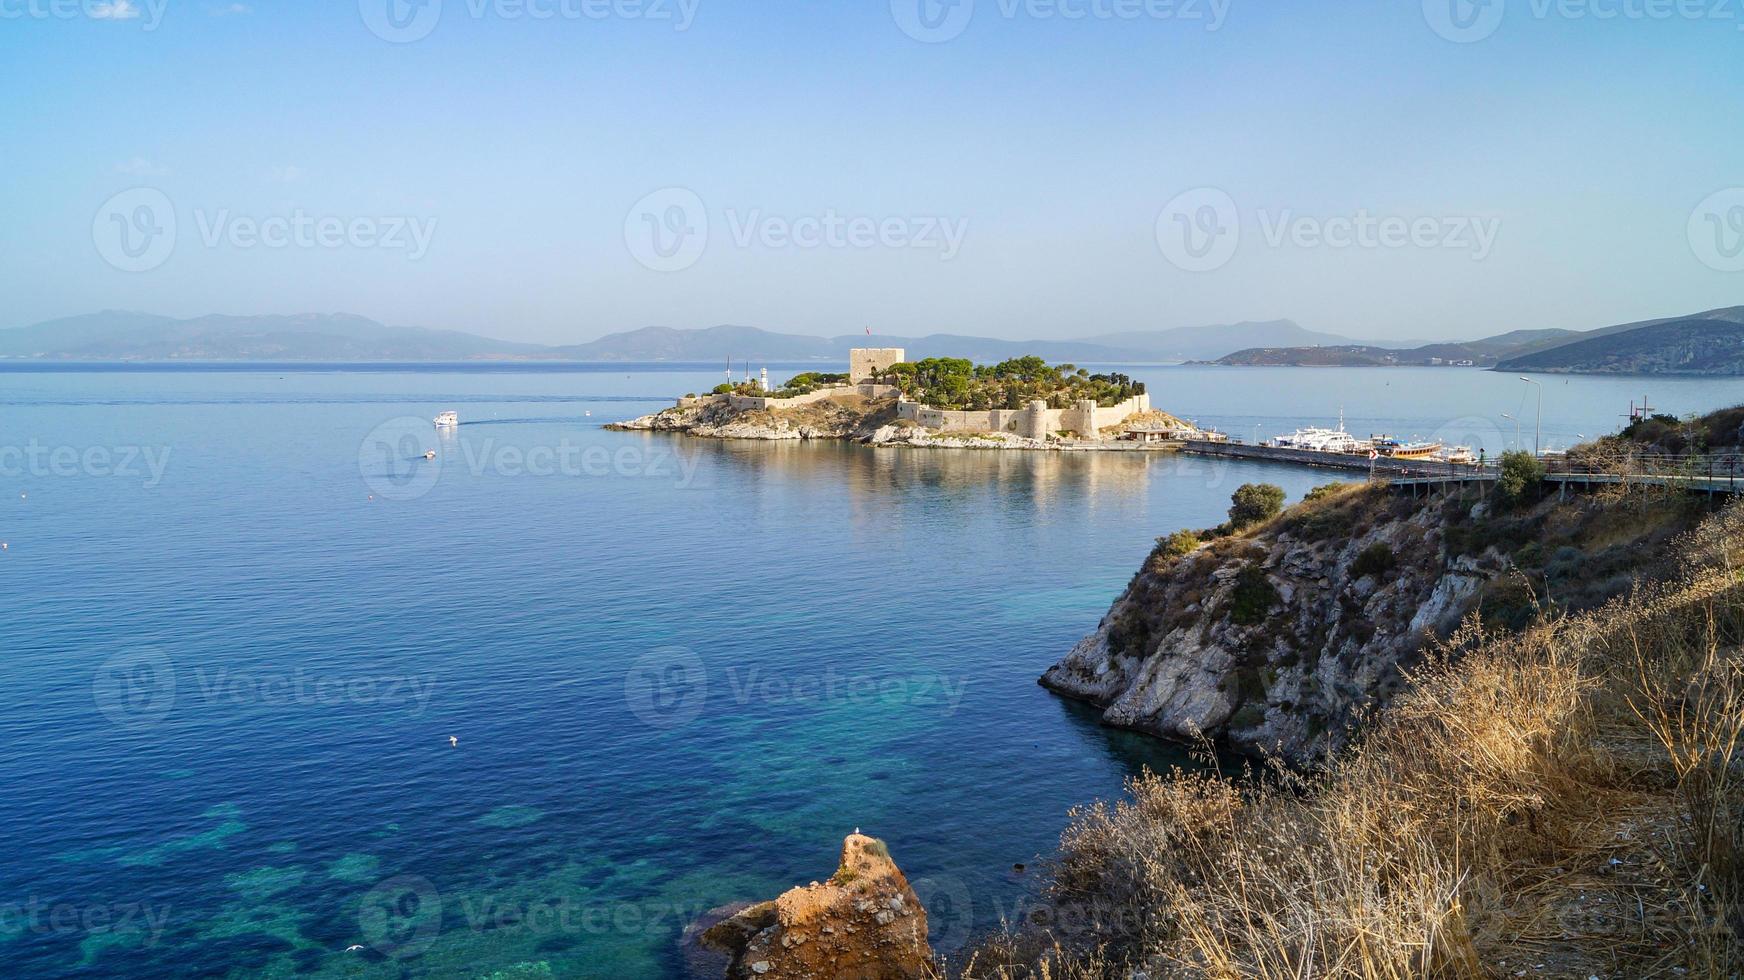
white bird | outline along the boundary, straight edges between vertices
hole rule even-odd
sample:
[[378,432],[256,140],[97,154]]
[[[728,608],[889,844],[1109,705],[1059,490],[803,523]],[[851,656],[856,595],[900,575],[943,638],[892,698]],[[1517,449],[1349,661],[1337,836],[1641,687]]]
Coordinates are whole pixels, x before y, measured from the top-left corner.
[[365,948],[361,945],[353,945],[344,950],[347,952],[354,952],[359,951]]
[[451,747],[457,747],[458,743],[458,738],[454,736],[450,736],[449,739]]

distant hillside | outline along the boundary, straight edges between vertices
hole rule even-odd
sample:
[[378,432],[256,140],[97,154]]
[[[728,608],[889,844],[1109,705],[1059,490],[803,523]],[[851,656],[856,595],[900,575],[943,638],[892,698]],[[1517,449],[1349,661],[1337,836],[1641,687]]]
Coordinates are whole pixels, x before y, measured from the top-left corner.
[[1239,351],[1216,360],[1217,364],[1247,366],[1431,366],[1435,365],[1490,366],[1497,361],[1497,352],[1513,349],[1509,344],[1498,342],[1498,337],[1469,342],[1433,344],[1404,349],[1367,345],[1350,345],[1315,347],[1259,348]]
[[945,356],[993,361],[1033,354],[1052,360],[1095,362],[1139,359],[1138,352],[1073,341],[1014,341],[941,334],[918,338],[881,335],[846,335],[829,338],[776,333],[738,325],[692,330],[652,327],[610,335],[589,343],[549,349],[546,356],[585,361],[720,361],[725,359],[763,361],[806,361],[847,362],[849,351],[856,347],[902,347],[912,359]]
[[1569,344],[1681,320],[1715,320],[1744,323],[1744,306],[1734,306],[1678,316],[1661,318],[1614,325],[1583,332],[1561,332],[1561,336],[1551,337],[1526,344],[1507,354],[1506,358],[1517,358]]
[[856,334],[826,337],[777,333],[747,326],[726,325],[700,329],[649,327],[612,334],[588,343],[559,346],[513,343],[459,332],[390,326],[350,314],[306,314],[287,316],[207,316],[184,320],[139,313],[107,311],[0,331],[0,358],[100,361],[429,361],[508,360],[714,362],[741,361],[845,363],[853,347],[903,347],[912,359],[946,356],[989,362],[1033,354],[1055,362],[1092,363],[1162,362],[1217,357],[1247,346],[1313,343],[1353,343],[1347,338],[1308,331],[1287,320],[1112,334],[1086,340],[1016,341],[948,334],[914,337]]
[[1086,343],[1141,353],[1143,360],[1160,361],[1216,359],[1234,351],[1256,348],[1284,348],[1322,346],[1357,345],[1352,338],[1308,330],[1289,320],[1275,320],[1149,331],[1106,334],[1086,338]]
[[363,317],[346,314],[306,314],[283,316],[207,316],[184,320],[122,311],[108,311],[40,323],[29,327],[0,331],[0,357],[103,361],[171,360],[263,361],[432,361],[521,356],[543,349],[536,346],[504,342],[457,332],[410,327],[390,327]]
[[1502,370],[1553,373],[1642,374],[1744,376],[1744,324],[1734,320],[1701,317],[1658,322],[1621,332],[1608,333],[1502,361],[1498,366]]
[[1744,306],[1712,310],[1699,314],[1622,324],[1581,332],[1550,328],[1518,330],[1474,341],[1425,345],[1407,348],[1366,345],[1262,347],[1241,350],[1217,359],[1218,364],[1247,366],[1270,365],[1315,366],[1462,365],[1492,367],[1498,370],[1580,373],[1730,375],[1744,373],[1738,368],[1740,338],[1744,336]]

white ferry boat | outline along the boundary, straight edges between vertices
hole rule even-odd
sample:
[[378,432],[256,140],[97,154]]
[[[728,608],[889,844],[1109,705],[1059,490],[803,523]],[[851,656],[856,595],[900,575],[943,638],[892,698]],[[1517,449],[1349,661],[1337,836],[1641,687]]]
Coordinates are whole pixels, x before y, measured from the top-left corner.
[[460,424],[457,413],[453,411],[445,411],[434,418],[434,423],[437,428],[455,428]]
[[1367,452],[1370,448],[1369,443],[1358,439],[1345,430],[1343,415],[1341,410],[1338,429],[1311,427],[1299,429],[1290,434],[1275,437],[1272,444],[1277,447],[1321,452],[1342,453]]

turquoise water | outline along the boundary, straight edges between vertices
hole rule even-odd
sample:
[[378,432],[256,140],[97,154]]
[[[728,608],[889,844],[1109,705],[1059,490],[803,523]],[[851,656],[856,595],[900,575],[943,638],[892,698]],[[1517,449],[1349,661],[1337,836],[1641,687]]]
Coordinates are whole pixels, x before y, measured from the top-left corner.
[[[1111,795],[1138,768],[1187,762],[1175,747],[1097,727],[1094,715],[1045,694],[1034,678],[1093,626],[1160,533],[1217,523],[1239,483],[1265,479],[1299,496],[1328,473],[1160,456],[1009,454],[715,442],[599,429],[715,383],[715,371],[630,366],[580,370],[0,371],[0,832],[0,964],[7,976],[578,976],[655,977],[680,973],[679,930],[706,909],[827,876],[842,836],[856,827],[885,838],[931,909],[935,944],[947,950],[1022,909],[1028,881],[1012,870],[1050,850],[1072,806]],[[1353,430],[1455,435],[1503,449],[1526,385],[1485,371],[1157,368],[1138,368],[1157,405],[1246,436],[1334,419],[1342,402]],[[1738,382],[1545,379],[1545,444],[1612,429],[1634,396],[1679,413],[1741,400]],[[440,436],[427,419],[457,409],[465,425]]]

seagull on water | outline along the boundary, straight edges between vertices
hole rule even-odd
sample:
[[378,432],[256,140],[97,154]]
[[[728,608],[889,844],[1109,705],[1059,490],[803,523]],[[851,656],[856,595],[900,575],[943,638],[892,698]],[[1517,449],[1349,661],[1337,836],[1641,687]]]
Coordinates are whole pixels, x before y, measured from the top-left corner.
[[457,747],[458,743],[458,738],[455,736],[450,736],[449,739],[451,747]]

